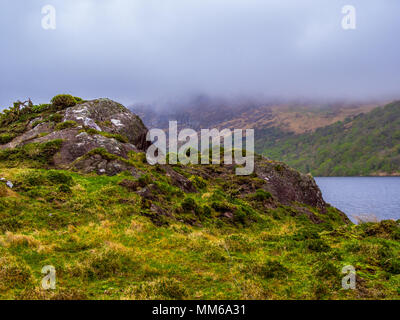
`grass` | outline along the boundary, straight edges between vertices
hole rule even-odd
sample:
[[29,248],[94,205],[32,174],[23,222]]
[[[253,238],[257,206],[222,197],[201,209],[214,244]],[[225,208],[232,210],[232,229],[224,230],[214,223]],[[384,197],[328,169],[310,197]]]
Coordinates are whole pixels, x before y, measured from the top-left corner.
[[43,167],[50,166],[52,163],[53,156],[58,152],[62,145],[63,141],[61,139],[57,139],[42,143],[31,143],[12,149],[6,149],[0,150],[0,160],[3,166],[4,165],[12,167],[18,166]]
[[70,128],[74,128],[77,127],[77,123],[74,121],[69,120],[67,121],[61,122],[59,123],[55,126],[55,130],[58,131]]
[[91,135],[93,135],[98,134],[108,138],[113,138],[122,143],[128,143],[129,141],[129,139],[123,135],[119,134],[115,134],[107,132],[101,131],[96,130],[92,128],[86,128],[81,131],[84,132],[85,132]]
[[[400,284],[398,226],[395,222],[370,223],[361,225],[345,225],[332,218],[323,224],[315,225],[302,216],[292,216],[290,206],[279,206],[274,209],[260,209],[261,204],[272,200],[268,194],[258,191],[246,198],[232,197],[223,190],[224,181],[216,179],[198,179],[193,167],[180,167],[196,185],[198,192],[185,195],[160,168],[147,166],[138,154],[132,154],[129,161],[139,167],[143,173],[142,179],[135,179],[125,173],[112,177],[81,174],[65,171],[0,167],[0,175],[16,183],[12,191],[2,193],[4,186],[0,186],[0,298],[5,299],[360,299],[398,299]],[[341,285],[341,269],[346,265],[354,265],[361,280],[356,290],[342,290]],[[41,290],[41,268],[46,265],[54,265],[57,273],[57,290]],[[137,189],[148,188],[153,191],[152,198],[147,199],[123,185],[126,180],[134,182]],[[235,218],[220,217],[221,213],[229,209]],[[150,211],[155,205],[164,215]],[[330,216],[335,217],[337,211],[330,209]]]

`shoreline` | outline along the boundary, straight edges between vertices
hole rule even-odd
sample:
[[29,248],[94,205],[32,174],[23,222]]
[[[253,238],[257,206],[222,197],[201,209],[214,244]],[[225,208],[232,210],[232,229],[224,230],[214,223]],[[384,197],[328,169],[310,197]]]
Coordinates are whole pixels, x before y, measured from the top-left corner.
[[395,173],[397,174],[389,174],[371,175],[367,175],[349,176],[313,176],[313,178],[357,178],[359,177],[364,178],[371,177],[369,178],[378,177],[400,177],[400,173]]

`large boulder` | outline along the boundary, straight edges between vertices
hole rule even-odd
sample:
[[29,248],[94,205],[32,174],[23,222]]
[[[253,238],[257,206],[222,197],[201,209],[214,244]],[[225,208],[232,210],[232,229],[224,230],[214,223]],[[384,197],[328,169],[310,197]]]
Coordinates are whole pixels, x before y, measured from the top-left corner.
[[296,202],[306,204],[318,208],[325,208],[326,204],[323,199],[322,194],[318,186],[312,176],[303,174],[281,162],[271,161],[263,157],[256,160],[255,172],[259,178],[265,181],[265,189],[269,191],[280,203],[289,204]]
[[[146,150],[148,145],[146,141],[147,130],[140,118],[122,105],[109,99],[98,99],[84,102],[57,112],[47,119],[39,118],[32,120],[28,126],[28,130],[5,145],[1,146],[2,149],[20,147],[29,143],[42,143],[58,139],[63,139],[62,147],[54,157],[54,165],[59,168],[75,168],[85,172],[95,171],[99,173],[112,175],[129,169],[129,165],[117,158],[127,158],[130,151],[140,152]],[[88,154],[92,151],[100,149],[106,151],[95,154]],[[117,157],[111,158],[103,155],[107,152]],[[51,120],[57,117],[59,122]]]
[[134,145],[139,149],[142,150],[146,149],[147,144],[146,139],[147,129],[140,118],[122,105],[109,99],[97,99],[65,109],[64,121],[74,121],[81,125],[97,130],[116,134],[120,134],[128,138],[130,143]]

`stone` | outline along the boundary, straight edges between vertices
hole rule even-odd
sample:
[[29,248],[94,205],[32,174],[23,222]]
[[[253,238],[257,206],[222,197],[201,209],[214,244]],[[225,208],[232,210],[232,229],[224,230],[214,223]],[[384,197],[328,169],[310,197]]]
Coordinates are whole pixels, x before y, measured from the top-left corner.
[[[43,143],[57,139],[62,139],[63,143],[60,150],[54,157],[54,166],[59,169],[76,169],[85,173],[94,172],[101,174],[114,175],[127,170],[131,171],[135,175],[135,169],[123,161],[116,159],[104,159],[99,155],[87,156],[90,151],[101,148],[110,154],[122,158],[128,158],[129,152],[145,152],[149,144],[146,140],[147,130],[140,118],[122,105],[109,99],[98,99],[81,103],[58,112],[63,117],[62,121],[73,121],[77,123],[76,127],[71,127],[60,130],[55,130],[55,123],[50,121],[41,123],[34,127],[30,126],[28,130],[7,144],[0,147],[2,149],[19,147],[29,143]],[[127,137],[128,142],[114,138],[112,134]],[[87,129],[94,129],[96,132],[82,131]],[[111,134],[107,137],[104,133]]]

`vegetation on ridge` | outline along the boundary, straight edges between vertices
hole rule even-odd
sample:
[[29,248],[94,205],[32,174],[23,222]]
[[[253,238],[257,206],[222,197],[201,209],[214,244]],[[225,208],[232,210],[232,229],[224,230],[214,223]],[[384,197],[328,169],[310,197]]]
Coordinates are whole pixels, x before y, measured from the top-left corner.
[[[47,122],[57,124],[62,120],[62,115],[57,112],[74,105],[78,103],[85,102],[80,98],[67,95],[57,95],[52,100],[51,104],[34,105],[31,100],[23,102],[19,101],[15,102],[12,107],[4,110],[0,113],[0,146],[9,143],[16,137],[26,132],[29,128],[33,128],[41,123]],[[61,129],[66,124],[59,124],[57,129]],[[35,123],[31,121],[36,120]],[[71,123],[66,125],[72,125]]]

